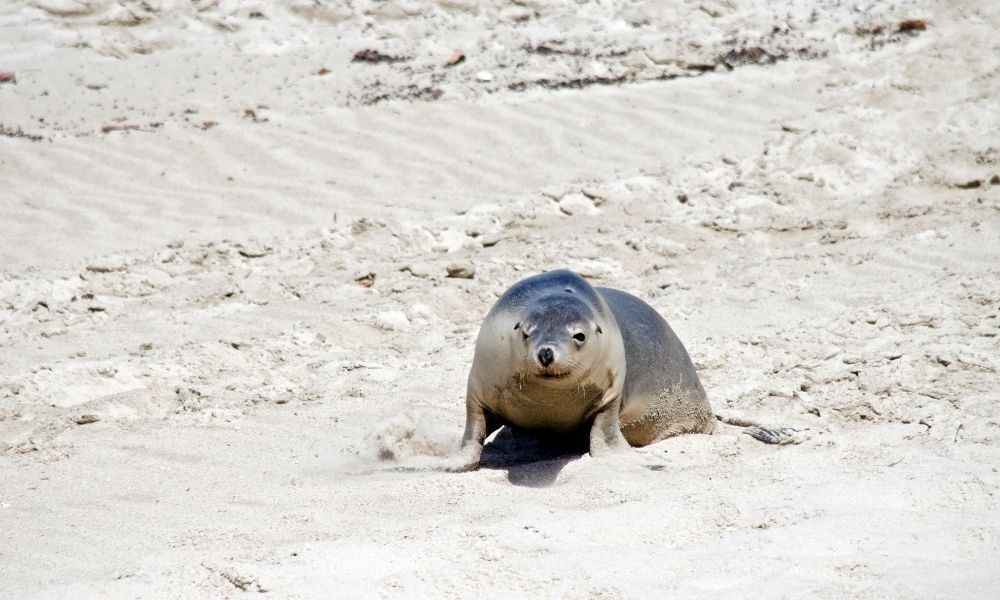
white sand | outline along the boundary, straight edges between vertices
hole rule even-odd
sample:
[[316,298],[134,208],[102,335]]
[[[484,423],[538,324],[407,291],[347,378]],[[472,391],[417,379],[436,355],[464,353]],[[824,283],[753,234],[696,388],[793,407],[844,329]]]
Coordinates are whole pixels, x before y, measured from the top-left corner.
[[[1000,179],[1000,102],[1000,5],[991,0],[870,2],[539,2],[276,2],[37,0],[0,6],[0,72],[15,72],[16,82],[0,83],[0,410],[0,598],[220,598],[267,591],[271,598],[436,597],[995,598],[1000,585]],[[641,295],[660,310],[687,344],[718,414],[809,429],[803,445],[766,446],[727,426],[720,435],[677,437],[637,451],[634,467],[612,467],[587,456],[553,456],[525,437],[499,437],[480,470],[467,474],[371,474],[379,456],[446,453],[462,432],[464,387],[478,324],[500,291],[523,276],[559,266]],[[927,31],[897,33],[900,21],[926,18]],[[401,61],[351,62],[365,48]],[[475,268],[474,280],[445,277],[452,264]],[[466,60],[443,66],[457,48]]]

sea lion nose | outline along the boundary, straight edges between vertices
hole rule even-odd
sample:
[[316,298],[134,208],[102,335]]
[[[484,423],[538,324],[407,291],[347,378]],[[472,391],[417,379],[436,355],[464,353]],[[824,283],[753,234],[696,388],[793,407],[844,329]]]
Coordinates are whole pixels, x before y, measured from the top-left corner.
[[542,347],[538,352],[537,356],[540,363],[543,367],[547,367],[553,362],[554,358],[554,354],[553,350],[549,347]]

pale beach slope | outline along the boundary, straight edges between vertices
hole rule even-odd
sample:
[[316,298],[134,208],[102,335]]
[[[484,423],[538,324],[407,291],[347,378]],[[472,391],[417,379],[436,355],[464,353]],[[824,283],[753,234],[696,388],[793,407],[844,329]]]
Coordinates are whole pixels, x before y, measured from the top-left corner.
[[[993,598],[1000,587],[1000,391],[1000,8],[993,2],[604,2],[236,2],[39,0],[0,7],[0,71],[15,74],[0,90],[0,598],[234,598],[266,591],[272,598],[385,597],[753,598]],[[636,451],[634,464],[614,467],[580,454],[560,455],[530,436],[500,432],[472,474],[392,473],[377,470],[415,455],[448,453],[462,432],[465,382],[480,321],[502,290],[523,276],[563,267],[644,297],[666,317],[691,352],[717,414],[800,429],[802,444],[769,447],[725,425],[717,436],[680,436]],[[455,265],[475,271],[472,280],[447,276]]]

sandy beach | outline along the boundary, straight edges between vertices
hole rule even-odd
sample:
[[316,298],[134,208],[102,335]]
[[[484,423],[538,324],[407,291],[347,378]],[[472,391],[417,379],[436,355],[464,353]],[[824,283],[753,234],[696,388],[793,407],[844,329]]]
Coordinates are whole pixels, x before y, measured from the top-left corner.
[[[414,1],[30,0],[0,5],[0,595],[6,598],[661,598],[996,598],[1000,585],[1000,6],[991,0],[866,2],[717,0],[672,2]],[[487,446],[481,468],[466,474],[387,471],[409,459],[453,453],[464,425],[466,383],[479,324],[503,290],[526,276],[560,267],[644,298],[666,318],[690,352],[717,416],[798,429],[797,444],[766,445],[723,423],[715,435],[682,435],[639,449],[625,465],[552,450],[545,440],[503,429]]]

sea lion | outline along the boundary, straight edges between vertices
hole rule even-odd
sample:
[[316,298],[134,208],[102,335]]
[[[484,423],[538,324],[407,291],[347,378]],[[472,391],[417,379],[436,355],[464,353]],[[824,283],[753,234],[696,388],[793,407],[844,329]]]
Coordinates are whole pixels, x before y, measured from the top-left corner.
[[477,468],[486,437],[502,425],[560,433],[589,430],[590,454],[599,457],[634,446],[644,446],[680,433],[712,433],[715,420],[705,392],[685,348],[664,319],[652,307],[633,295],[614,289],[592,287],[583,277],[565,269],[525,278],[506,291],[488,313],[478,335],[467,388],[465,431],[459,453],[447,461],[446,471],[465,471]]

